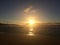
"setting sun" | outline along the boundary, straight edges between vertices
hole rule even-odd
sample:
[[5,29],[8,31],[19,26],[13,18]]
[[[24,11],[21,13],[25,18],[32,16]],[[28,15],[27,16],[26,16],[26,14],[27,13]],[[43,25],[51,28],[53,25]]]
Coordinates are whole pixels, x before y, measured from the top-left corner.
[[31,24],[31,25],[35,23],[35,21],[33,20],[29,20],[29,24]]

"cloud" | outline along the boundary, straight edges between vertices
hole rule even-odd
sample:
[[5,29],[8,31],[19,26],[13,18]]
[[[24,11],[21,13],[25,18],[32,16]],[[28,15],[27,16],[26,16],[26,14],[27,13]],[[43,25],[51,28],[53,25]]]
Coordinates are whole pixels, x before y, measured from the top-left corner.
[[32,7],[33,6],[30,6],[24,10],[24,15],[36,15],[37,14],[37,10]]
[[28,14],[32,8],[32,6],[29,7],[24,10],[24,13]]

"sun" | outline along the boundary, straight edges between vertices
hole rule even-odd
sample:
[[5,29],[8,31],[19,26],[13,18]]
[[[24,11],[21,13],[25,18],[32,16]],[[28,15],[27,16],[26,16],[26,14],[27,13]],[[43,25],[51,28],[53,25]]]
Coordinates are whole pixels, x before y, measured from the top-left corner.
[[32,25],[36,22],[35,21],[31,19],[31,20],[28,21],[29,24]]

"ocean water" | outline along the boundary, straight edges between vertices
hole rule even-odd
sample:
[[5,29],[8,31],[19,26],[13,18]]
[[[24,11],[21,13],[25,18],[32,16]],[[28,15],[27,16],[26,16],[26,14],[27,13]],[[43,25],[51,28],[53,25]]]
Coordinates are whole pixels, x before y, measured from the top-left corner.
[[1,24],[0,27],[0,45],[60,45],[60,25],[39,25],[34,27],[30,26],[32,27],[19,26],[10,26],[6,25],[8,26],[4,25],[2,26]]

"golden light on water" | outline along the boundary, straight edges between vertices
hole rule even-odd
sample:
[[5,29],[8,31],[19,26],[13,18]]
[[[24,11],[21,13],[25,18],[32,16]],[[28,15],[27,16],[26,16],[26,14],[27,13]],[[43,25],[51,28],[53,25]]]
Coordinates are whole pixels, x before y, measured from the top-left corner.
[[33,32],[29,32],[28,35],[30,36],[34,36],[34,33]]
[[32,28],[28,31],[33,31],[33,28]]
[[34,34],[35,36],[34,31],[32,26],[29,30],[28,35],[30,36],[34,36]]

